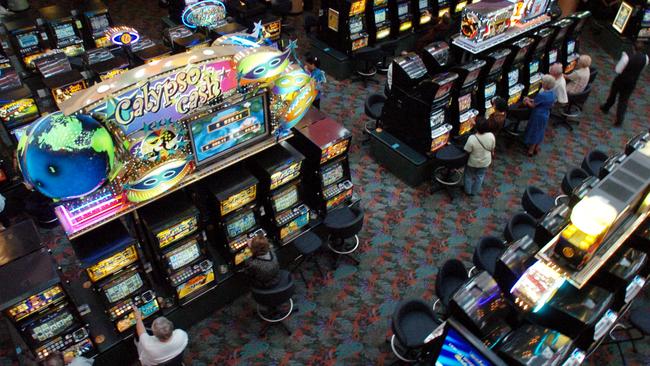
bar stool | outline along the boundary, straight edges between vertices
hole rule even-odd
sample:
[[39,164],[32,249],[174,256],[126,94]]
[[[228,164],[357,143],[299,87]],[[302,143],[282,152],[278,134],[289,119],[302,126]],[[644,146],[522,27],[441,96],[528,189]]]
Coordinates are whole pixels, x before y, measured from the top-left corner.
[[507,224],[504,230],[504,236],[507,242],[511,243],[520,239],[528,235],[532,240],[534,237],[537,225],[537,222],[534,217],[526,213],[516,213]]
[[[358,265],[360,261],[351,255],[358,249],[360,242],[357,234],[358,234],[363,226],[364,212],[361,208],[357,208],[343,207],[328,213],[323,222],[329,236],[328,245],[329,249],[338,256],[335,262],[335,267],[337,267],[340,259],[346,257]],[[346,239],[352,238],[356,238],[354,243],[346,243]]]
[[398,359],[404,362],[413,363],[417,361],[421,358],[427,337],[437,328],[439,324],[433,311],[428,304],[418,299],[403,301],[399,304],[392,315],[391,326],[393,334],[389,341],[393,352]]
[[451,200],[453,199],[451,188],[460,186],[463,176],[461,170],[466,164],[469,155],[461,147],[451,144],[449,144],[436,152],[435,157],[439,164],[439,166],[435,169],[433,174],[434,180],[434,185],[429,192],[434,193],[442,189],[446,191]]
[[598,176],[600,169],[604,164],[609,157],[605,152],[598,150],[591,150],[584,158],[581,167],[588,173],[593,176]]
[[522,206],[524,210],[536,219],[540,218],[553,208],[555,204],[555,199],[537,187],[533,186],[528,186],[522,196]]
[[293,241],[294,246],[300,255],[295,262],[292,272],[298,271],[305,285],[308,285],[301,268],[302,264],[311,260],[311,261],[315,262],[317,268],[322,278],[324,276],[319,263],[315,255],[322,247],[323,241],[320,237],[311,231],[308,231]]
[[[252,296],[257,304],[257,315],[265,322],[259,332],[259,336],[264,336],[270,327],[274,325],[280,325],[288,335],[292,334],[291,330],[282,322],[286,319],[294,312],[294,304],[292,298],[295,288],[290,272],[282,270],[280,271],[281,281],[277,286],[269,289],[255,288],[251,288]],[[285,312],[281,307],[287,303],[290,308]],[[263,312],[261,305],[266,308]]]

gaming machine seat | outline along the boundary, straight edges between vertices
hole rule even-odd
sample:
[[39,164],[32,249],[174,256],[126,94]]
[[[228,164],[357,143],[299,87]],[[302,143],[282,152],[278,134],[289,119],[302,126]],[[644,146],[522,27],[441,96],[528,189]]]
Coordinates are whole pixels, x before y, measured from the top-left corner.
[[435,314],[429,305],[421,300],[417,299],[413,299],[400,302],[396,308],[392,315],[391,324],[393,335],[390,340],[391,348],[396,356],[402,361],[407,362],[416,362],[420,357],[420,352],[425,344],[425,339],[439,326]]
[[592,150],[585,156],[582,162],[581,166],[586,172],[592,176],[598,176],[600,169],[604,164],[609,157],[607,154],[599,150]]
[[522,196],[522,206],[524,210],[536,219],[539,219],[554,207],[555,201],[552,197],[540,189],[534,186],[528,186]]
[[492,236],[481,237],[474,251],[473,258],[473,262],[477,269],[484,270],[488,272],[493,278],[495,275],[495,267],[498,259],[506,249],[505,243],[499,238]]
[[590,176],[586,171],[578,167],[574,167],[567,172],[564,177],[561,184],[562,191],[567,195],[571,195],[574,189]]
[[451,299],[455,293],[468,279],[468,273],[462,262],[456,259],[447,260],[440,269],[436,277],[435,286],[436,295],[445,307],[447,308]]
[[511,243],[524,237],[524,236],[528,236],[533,239],[536,231],[537,223],[534,217],[526,213],[516,213],[510,220],[507,224],[504,230],[504,236],[507,242]]

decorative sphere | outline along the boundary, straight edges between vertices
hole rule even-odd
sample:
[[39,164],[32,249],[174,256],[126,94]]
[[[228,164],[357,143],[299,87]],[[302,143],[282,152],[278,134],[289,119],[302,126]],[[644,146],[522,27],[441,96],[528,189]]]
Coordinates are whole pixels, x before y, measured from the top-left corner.
[[90,193],[98,188],[106,181],[114,162],[115,154],[114,143],[108,130],[92,117],[87,115],[65,116],[59,111],[37,119],[21,140],[18,147],[18,159],[24,179],[44,195],[53,199],[66,199],[80,197]]

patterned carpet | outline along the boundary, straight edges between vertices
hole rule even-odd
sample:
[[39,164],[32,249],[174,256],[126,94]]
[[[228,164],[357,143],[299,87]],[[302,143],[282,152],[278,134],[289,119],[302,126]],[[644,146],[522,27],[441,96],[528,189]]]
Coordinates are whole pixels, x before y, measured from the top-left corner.
[[[277,329],[271,330],[266,338],[256,336],[261,324],[256,315],[253,301],[246,295],[189,329],[190,342],[185,363],[196,365],[387,365],[395,360],[384,340],[390,335],[390,316],[396,303],[408,297],[421,298],[429,302],[434,302],[434,282],[439,265],[449,258],[459,258],[469,265],[473,248],[479,237],[491,234],[500,236],[507,220],[521,209],[520,198],[527,185],[535,185],[556,196],[564,173],[570,166],[579,165],[585,153],[595,147],[611,153],[620,152],[628,139],[648,126],[650,73],[646,71],[632,101],[627,120],[622,128],[612,128],[612,115],[604,116],[596,108],[606,97],[613,74],[614,61],[598,47],[598,39],[587,30],[582,50],[591,54],[600,73],[586,107],[586,113],[579,127],[570,132],[563,128],[549,128],[540,155],[535,158],[526,158],[519,143],[502,136],[498,138],[497,159],[488,172],[482,194],[472,199],[460,194],[453,202],[444,194],[429,195],[427,184],[415,189],[406,185],[376,163],[369,154],[368,147],[361,144],[363,124],[368,121],[363,111],[363,100],[371,93],[381,93],[384,77],[378,76],[380,83],[365,87],[360,83],[330,79],[325,88],[322,109],[353,132],[353,143],[350,153],[351,167],[356,190],[366,211],[359,266],[342,265],[323,279],[311,271],[307,272],[308,284],[297,281],[296,299],[299,312],[291,316],[288,322],[295,332],[289,337]],[[160,28],[158,19],[164,12],[151,0],[116,0],[109,3],[117,23],[132,24],[153,36]],[[585,363],[591,365],[622,364],[614,347],[602,347]],[[49,241],[65,265],[72,263],[71,252],[60,232],[48,232]],[[650,365],[650,347],[646,341],[635,356],[626,345],[625,352],[635,365]],[[300,52],[308,50],[301,30],[302,16],[293,19],[300,35]],[[6,346],[0,353],[0,364],[14,364]]]

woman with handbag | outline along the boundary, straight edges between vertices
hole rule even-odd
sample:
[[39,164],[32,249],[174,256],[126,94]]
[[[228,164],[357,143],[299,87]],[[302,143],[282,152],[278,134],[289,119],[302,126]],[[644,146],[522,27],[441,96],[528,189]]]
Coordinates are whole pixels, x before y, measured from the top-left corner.
[[469,137],[463,149],[469,153],[469,157],[464,172],[464,190],[467,195],[472,196],[480,193],[482,185],[487,169],[491,164],[495,153],[496,141],[494,134],[490,132],[490,127],[486,121],[482,121],[475,126],[477,132]]

